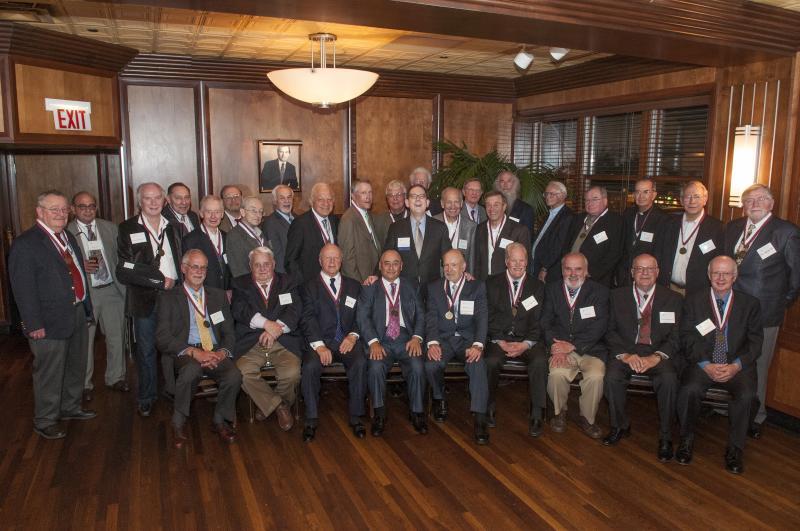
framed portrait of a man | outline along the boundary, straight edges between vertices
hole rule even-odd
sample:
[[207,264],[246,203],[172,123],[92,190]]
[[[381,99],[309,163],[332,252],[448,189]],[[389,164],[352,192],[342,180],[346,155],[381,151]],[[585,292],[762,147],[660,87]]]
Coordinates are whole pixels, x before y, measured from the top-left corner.
[[296,140],[257,140],[259,172],[259,191],[263,193],[269,192],[278,185],[284,184],[296,191],[301,191],[301,159],[302,141]]

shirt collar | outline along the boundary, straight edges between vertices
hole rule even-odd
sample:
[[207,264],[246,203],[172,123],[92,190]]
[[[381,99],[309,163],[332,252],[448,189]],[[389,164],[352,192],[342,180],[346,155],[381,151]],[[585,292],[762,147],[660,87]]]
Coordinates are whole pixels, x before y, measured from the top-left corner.
[[312,208],[311,211],[320,224],[320,225],[324,227],[324,224],[323,226],[322,222],[324,219],[328,219],[329,221],[330,216],[323,217],[321,216]]
[[642,296],[647,295],[647,299],[649,300],[653,294],[655,290],[655,283],[649,290],[645,292],[638,287],[636,287],[636,292],[638,293],[639,297],[644,297]]
[[338,273],[333,277],[332,277],[321,271],[320,274],[325,283],[328,285],[330,284],[330,279],[333,278],[335,279],[335,283],[338,284],[340,283],[341,275],[342,274]]
[[[388,292],[391,289],[390,284],[391,284],[388,280],[383,277],[381,277],[382,282]],[[400,282],[400,277],[397,278],[397,279],[392,282],[398,287],[399,290]]]
[[[159,233],[164,229],[165,229],[169,222],[161,213],[159,225],[155,230]],[[147,228],[149,226],[143,214],[140,214],[139,219],[139,223]]]
[[756,223],[752,223],[748,217],[746,223],[745,228],[750,225],[754,225],[754,230],[758,230],[759,229],[772,217],[772,213],[770,212],[763,218],[758,222]]
[[93,221],[88,224],[86,224],[81,221],[77,219],[76,218],[76,222],[79,229],[80,230],[82,229],[87,231],[90,229],[96,232],[96,220],[91,220]]
[[276,212],[281,216],[288,222],[291,223],[290,219],[290,215],[292,214],[287,214],[282,211],[278,209],[276,209],[275,212]]
[[549,217],[553,217],[559,213],[560,211],[565,205],[563,202],[562,204],[556,207],[553,207],[549,212]]

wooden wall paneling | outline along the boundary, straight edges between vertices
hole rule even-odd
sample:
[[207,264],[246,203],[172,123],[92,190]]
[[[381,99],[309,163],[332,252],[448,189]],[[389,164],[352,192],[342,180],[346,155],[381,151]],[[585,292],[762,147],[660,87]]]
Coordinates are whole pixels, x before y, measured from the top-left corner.
[[794,342],[791,348],[777,347],[770,367],[767,392],[767,406],[800,418],[800,386],[796,385],[800,377],[800,366],[797,362],[800,352],[796,350],[798,343]]
[[511,103],[474,102],[453,100],[444,101],[444,138],[458,145],[465,144],[471,153],[481,156],[495,149],[501,154],[511,158],[511,133],[513,120]]
[[[341,213],[344,209],[344,174],[342,156],[344,141],[342,111],[321,111],[295,103],[284,96],[273,91],[212,88],[209,92],[209,117],[211,162],[216,192],[226,184],[239,184],[245,194],[258,194],[258,183],[259,177],[257,140],[284,139],[303,140],[301,163],[301,194],[296,194],[295,206],[300,212],[309,209],[311,187],[317,182],[328,182],[332,187],[336,198],[335,211]],[[267,214],[272,211],[272,194],[261,194]]]
[[375,198],[373,208],[373,212],[385,212],[387,208],[385,200],[385,185],[395,178],[407,184],[410,172],[415,168],[421,166],[429,167],[432,156],[432,126],[433,104],[431,99],[368,97],[359,100],[357,104],[356,127],[358,134],[356,141],[358,157],[358,176],[363,179],[368,179],[372,182]]
[[[213,188],[212,184],[211,165],[210,161],[211,155],[209,147],[210,139],[208,101],[208,88],[202,80],[195,88],[196,128],[197,137],[196,142],[198,166],[198,197],[201,198],[208,194]],[[194,204],[195,210],[199,210],[199,200]]]
[[356,105],[354,101],[349,101],[343,111],[343,137],[342,144],[344,181],[343,198],[345,208],[349,208],[350,204],[350,195],[352,187],[352,182],[357,179],[357,162],[356,141],[357,137],[356,122]]
[[109,220],[115,223],[121,223],[127,217],[125,207],[123,189],[122,166],[122,159],[119,153],[106,154],[107,172],[107,188],[109,192],[109,201],[104,217]]
[[[432,120],[433,130],[432,128],[433,143],[435,144],[444,140],[444,100],[441,94],[437,94],[433,99],[433,115]],[[437,171],[444,163],[442,153],[434,148],[432,160],[432,172]]]

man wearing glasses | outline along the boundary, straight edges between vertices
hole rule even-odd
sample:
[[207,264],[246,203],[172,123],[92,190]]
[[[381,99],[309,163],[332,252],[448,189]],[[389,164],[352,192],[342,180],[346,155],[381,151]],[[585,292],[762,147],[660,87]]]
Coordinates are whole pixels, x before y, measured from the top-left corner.
[[752,421],[748,434],[755,439],[761,436],[761,425],[766,419],[765,403],[767,380],[779,329],[783,321],[786,309],[794,303],[800,292],[800,231],[797,226],[772,214],[774,199],[769,188],[760,184],[753,184],[742,193],[743,217],[728,223],[725,232],[724,253],[738,263],[738,275],[735,285],[736,289],[758,298],[761,304],[764,340],[757,363],[758,385],[758,403],[752,412]]
[[623,214],[623,254],[617,271],[617,286],[629,286],[631,282],[630,270],[633,260],[639,255],[645,253],[652,254],[667,215],[662,209],[655,204],[657,193],[655,180],[650,179],[640,179],[636,181],[633,193],[635,204],[627,208]]
[[242,204],[242,191],[235,185],[225,185],[220,192],[220,197],[222,198],[225,212],[219,226],[222,231],[227,233],[236,226],[241,215],[240,212]]
[[563,248],[567,239],[573,215],[573,211],[565,205],[567,190],[564,184],[558,181],[552,181],[547,184],[543,196],[548,210],[548,216],[538,233],[532,247],[531,258],[531,273],[542,282],[547,281],[548,270],[560,271],[560,262]]
[[263,214],[263,203],[259,197],[247,197],[242,202],[242,207],[240,211],[240,218],[236,226],[228,232],[226,242],[228,265],[233,278],[250,274],[248,254],[255,248],[266,245],[266,239],[260,227]]

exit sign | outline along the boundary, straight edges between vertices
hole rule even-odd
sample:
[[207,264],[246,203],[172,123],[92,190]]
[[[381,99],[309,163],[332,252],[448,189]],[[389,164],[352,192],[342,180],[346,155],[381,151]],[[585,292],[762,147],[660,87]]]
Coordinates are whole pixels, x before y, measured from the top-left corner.
[[45,110],[53,113],[54,125],[56,130],[91,131],[91,103],[89,102],[45,98]]

